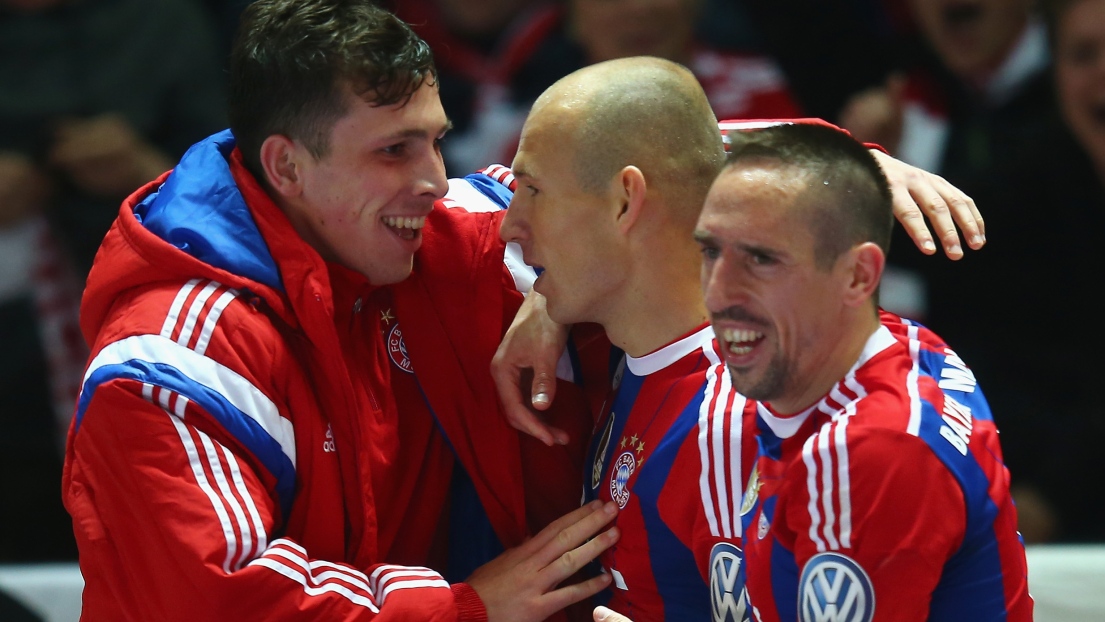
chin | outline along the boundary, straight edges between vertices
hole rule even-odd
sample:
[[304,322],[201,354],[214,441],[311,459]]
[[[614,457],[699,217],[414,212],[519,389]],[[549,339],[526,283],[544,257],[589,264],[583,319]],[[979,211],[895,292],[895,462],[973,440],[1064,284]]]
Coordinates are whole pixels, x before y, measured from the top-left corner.
[[383,269],[379,268],[360,271],[369,281],[373,286],[381,286],[395,284],[406,280],[411,274],[413,270],[413,261],[403,266],[397,266]]

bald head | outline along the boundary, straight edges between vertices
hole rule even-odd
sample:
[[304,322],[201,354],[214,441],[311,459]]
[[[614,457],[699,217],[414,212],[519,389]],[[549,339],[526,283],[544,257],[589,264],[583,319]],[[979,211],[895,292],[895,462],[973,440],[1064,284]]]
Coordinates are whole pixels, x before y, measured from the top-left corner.
[[548,114],[559,116],[566,141],[574,151],[576,174],[583,189],[593,192],[604,191],[611,179],[626,166],[635,166],[642,171],[650,189],[658,192],[669,206],[696,218],[711,183],[724,163],[724,153],[716,118],[699,83],[687,69],[673,62],[653,57],[633,57],[599,63],[575,72],[555,83],[535,103],[531,116]]

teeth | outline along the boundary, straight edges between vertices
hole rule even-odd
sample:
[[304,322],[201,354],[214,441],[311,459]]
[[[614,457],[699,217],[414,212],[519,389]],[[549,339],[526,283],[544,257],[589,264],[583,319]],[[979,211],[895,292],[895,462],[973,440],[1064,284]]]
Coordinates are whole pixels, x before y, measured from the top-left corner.
[[[725,329],[722,336],[725,341],[731,344],[740,344],[752,342],[764,337],[762,333],[755,331],[743,329]],[[731,348],[740,346],[734,345]],[[750,351],[751,347],[746,349]]]
[[741,346],[731,343],[729,345],[729,351],[734,354],[739,355],[749,354],[752,350],[752,346]]
[[386,216],[381,219],[386,225],[397,228],[416,229],[421,229],[425,224],[426,217],[417,217],[413,218],[409,217],[396,217]]

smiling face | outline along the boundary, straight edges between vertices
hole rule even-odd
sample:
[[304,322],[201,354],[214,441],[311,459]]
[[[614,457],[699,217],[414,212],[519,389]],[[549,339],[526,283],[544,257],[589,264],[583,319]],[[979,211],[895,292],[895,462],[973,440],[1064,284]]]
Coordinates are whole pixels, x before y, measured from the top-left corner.
[[578,149],[573,139],[574,112],[555,104],[539,104],[532,111],[523,129],[517,154],[512,166],[518,186],[501,227],[501,237],[508,242],[516,242],[521,246],[526,263],[543,270],[534,285],[534,290],[546,297],[549,316],[559,323],[603,322],[605,309],[615,303],[613,293],[624,281],[628,272],[624,264],[629,256],[618,243],[614,225],[616,209],[606,191],[590,191],[582,188],[575,164]]
[[364,275],[375,285],[396,283],[410,275],[414,254],[422,242],[421,230],[435,200],[443,197],[448,185],[438,143],[449,126],[438,96],[437,87],[427,81],[416,90],[408,102],[376,107],[348,93],[348,111],[330,129],[328,153],[316,159],[301,141],[293,141],[289,158],[294,161],[299,193],[285,202],[284,209],[296,230],[325,260],[337,262]]
[[837,347],[845,306],[841,299],[849,281],[845,261],[838,261],[829,267],[820,267],[815,256],[815,236],[806,216],[809,176],[796,169],[775,162],[738,164],[725,169],[711,188],[695,232],[703,253],[702,286],[708,311],[736,390],[753,399],[769,401],[783,413],[796,412],[822,396],[823,384],[816,381]]
[[1061,108],[1065,119],[1083,147],[1089,152],[1101,171],[1105,171],[1105,0],[1083,0],[1068,6],[1056,25],[1055,62],[1056,82]]
[[911,0],[914,16],[926,38],[949,68],[960,77],[977,78],[995,70],[1005,58],[1028,22],[1028,0]]

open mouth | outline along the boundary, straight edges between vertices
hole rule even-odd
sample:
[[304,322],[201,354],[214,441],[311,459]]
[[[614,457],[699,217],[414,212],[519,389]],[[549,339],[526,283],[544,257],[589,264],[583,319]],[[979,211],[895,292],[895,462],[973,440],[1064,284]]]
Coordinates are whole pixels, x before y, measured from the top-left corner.
[[382,221],[394,234],[403,239],[408,241],[416,239],[420,234],[426,220],[426,216],[418,217],[404,217],[384,216]]
[[721,331],[720,337],[725,351],[732,355],[741,356],[749,354],[754,350],[755,346],[763,340],[764,336],[761,332],[745,329],[736,329],[728,328]]

